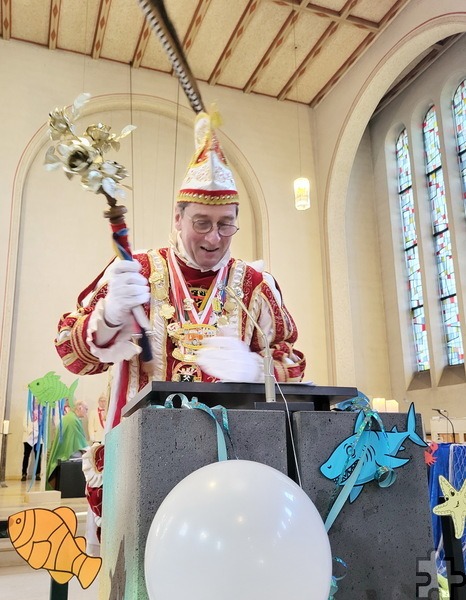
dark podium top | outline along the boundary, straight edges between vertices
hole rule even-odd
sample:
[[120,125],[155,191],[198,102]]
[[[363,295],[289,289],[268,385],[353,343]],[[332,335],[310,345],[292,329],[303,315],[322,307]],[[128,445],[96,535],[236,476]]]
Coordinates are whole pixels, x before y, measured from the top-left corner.
[[[283,410],[285,406],[277,385],[275,385],[276,397],[276,402],[265,402],[265,384],[237,383],[164,382],[154,381],[146,385],[136,396],[133,401],[125,406],[122,411],[122,416],[127,417],[142,407],[153,405],[163,405],[167,397],[173,394],[180,393],[186,395],[190,401],[194,395],[201,402],[210,407],[220,405],[229,409],[278,409]],[[290,384],[282,383],[280,388],[287,401],[290,410],[328,410],[336,404],[344,400],[354,398],[359,394],[357,388],[351,387],[337,387],[319,386],[303,383]],[[174,405],[177,406],[177,399],[174,399]]]

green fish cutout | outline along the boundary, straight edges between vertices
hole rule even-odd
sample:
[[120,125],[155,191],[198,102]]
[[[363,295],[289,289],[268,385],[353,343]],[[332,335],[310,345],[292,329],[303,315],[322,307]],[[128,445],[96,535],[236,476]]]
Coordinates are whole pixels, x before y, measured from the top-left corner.
[[68,399],[70,406],[73,407],[74,403],[74,393],[79,381],[78,379],[73,382],[69,388],[61,381],[59,376],[55,372],[51,371],[42,377],[33,381],[28,384],[28,388],[35,397],[40,405],[53,408],[60,399]]

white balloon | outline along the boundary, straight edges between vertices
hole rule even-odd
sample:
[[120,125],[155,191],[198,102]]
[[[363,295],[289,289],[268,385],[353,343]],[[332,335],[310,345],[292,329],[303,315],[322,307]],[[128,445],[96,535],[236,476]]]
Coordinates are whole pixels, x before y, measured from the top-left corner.
[[167,496],[156,513],[148,535],[145,553],[145,576],[149,599],[155,600],[328,600],[332,571],[330,546],[323,522],[315,506],[303,490],[289,478],[277,470],[256,462],[240,460],[229,460],[208,465],[194,472],[181,481]]

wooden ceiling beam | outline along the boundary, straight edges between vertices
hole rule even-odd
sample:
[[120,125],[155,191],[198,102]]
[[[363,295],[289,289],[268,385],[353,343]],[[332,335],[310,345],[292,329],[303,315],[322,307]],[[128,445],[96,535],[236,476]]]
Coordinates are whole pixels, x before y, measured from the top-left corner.
[[309,105],[311,108],[315,108],[350,68],[363,54],[372,43],[395,17],[411,0],[398,0],[385,15],[380,22],[380,28],[377,34],[373,33],[368,34],[359,46],[321,89],[317,95],[310,101]]
[[100,0],[100,4],[98,17],[96,25],[96,29],[93,43],[91,53],[92,58],[96,59],[100,57],[102,49],[109,14],[111,5],[111,0]]
[[298,13],[293,10],[289,15],[276,36],[263,56],[249,79],[243,89],[243,92],[250,93],[256,84],[261,74],[266,68],[280,49],[283,43],[292,30],[293,26],[298,18]]
[[[333,75],[310,102],[309,105],[314,109],[325,96],[349,69],[353,65],[356,60],[360,58],[365,51],[401,10],[407,5],[410,0],[398,0],[384,16],[379,23],[376,31],[370,31],[358,47]],[[313,58],[319,53],[322,48],[321,40],[318,41],[320,45],[317,53],[315,46],[278,95],[279,100],[285,99],[299,78],[303,75]],[[349,0],[339,13],[344,20],[355,7],[359,0]],[[295,0],[287,0],[293,4]],[[326,42],[329,36],[323,41]],[[338,23],[333,20],[333,24]],[[343,21],[338,22],[340,25]],[[325,31],[324,36],[328,33]],[[305,7],[309,7],[308,3]],[[286,0],[279,0],[281,2]]]
[[183,41],[183,47],[187,56],[196,38],[204,18],[211,3],[211,0],[199,0],[188,28]]
[[136,47],[134,52],[132,61],[131,66],[135,68],[139,68],[142,62],[150,37],[152,29],[150,24],[146,18],[145,18],[139,35]]
[[48,38],[48,45],[49,49],[57,49],[57,41],[58,35],[59,23],[61,4],[61,0],[51,0],[50,5],[49,33]]
[[311,108],[315,108],[325,96],[349,69],[354,63],[372,43],[376,37],[374,33],[370,33],[364,39],[355,51],[351,55],[333,75],[314,98],[313,98],[309,104]]
[[279,93],[277,97],[278,100],[284,100],[291,90],[297,81],[303,74],[313,59],[319,54],[330,37],[335,34],[335,33],[339,27],[338,23],[332,22],[325,31],[293,74]]
[[411,0],[398,0],[387,12],[384,16],[380,22],[380,26],[381,30],[385,29],[389,22],[393,20],[393,19]]
[[370,20],[348,14],[344,15],[345,7],[340,11],[333,10],[325,7],[316,5],[306,0],[260,0],[264,2],[273,2],[279,5],[287,6],[298,12],[309,12],[336,22],[343,22],[346,24],[376,32],[379,28],[379,24]]
[[258,4],[259,0],[249,0],[249,1],[234,30],[213,70],[211,75],[208,80],[209,85],[215,85],[218,81],[222,73],[232,56],[235,49],[253,17]]
[[4,40],[9,40],[11,36],[11,0],[1,0],[1,35]]

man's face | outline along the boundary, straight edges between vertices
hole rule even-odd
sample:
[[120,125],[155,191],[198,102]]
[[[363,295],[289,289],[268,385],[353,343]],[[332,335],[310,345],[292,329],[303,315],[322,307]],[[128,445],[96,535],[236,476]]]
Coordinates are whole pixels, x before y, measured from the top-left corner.
[[[236,205],[231,204],[222,206],[207,206],[195,203],[189,203],[181,214],[178,210],[175,215],[175,228],[179,231],[186,250],[192,259],[203,269],[208,270],[215,266],[222,258],[229,249],[231,243],[232,237],[223,237],[219,235],[217,225],[222,224],[236,225]],[[213,224],[213,229],[209,233],[203,234],[197,233],[193,227],[193,221],[206,221]]]
[[84,418],[87,414],[88,408],[86,404],[82,403],[83,404],[79,404],[76,406],[75,413],[78,418]]
[[106,397],[102,396],[98,399],[98,404],[99,408],[104,409],[106,406]]

